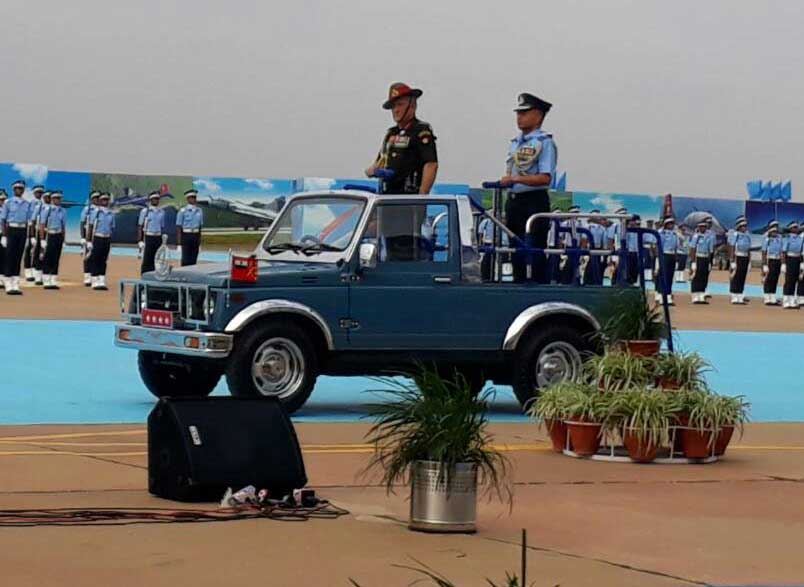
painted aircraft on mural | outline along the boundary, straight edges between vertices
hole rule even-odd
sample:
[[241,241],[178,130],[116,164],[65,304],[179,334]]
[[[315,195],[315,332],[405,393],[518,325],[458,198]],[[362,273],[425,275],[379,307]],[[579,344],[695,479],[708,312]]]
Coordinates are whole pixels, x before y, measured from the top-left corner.
[[199,197],[197,202],[199,206],[229,212],[235,214],[242,222],[244,229],[254,228],[255,229],[269,226],[275,219],[278,214],[277,206],[280,202],[265,202],[253,201],[249,204],[236,200],[232,200],[220,197],[216,197],[208,196]]
[[[131,187],[123,187],[123,195],[114,197],[110,206],[114,209],[122,208],[128,206],[145,208],[149,205],[148,195],[143,195],[137,194]],[[158,191],[163,199],[174,199],[174,196],[169,192],[169,188],[167,184],[162,184]]]

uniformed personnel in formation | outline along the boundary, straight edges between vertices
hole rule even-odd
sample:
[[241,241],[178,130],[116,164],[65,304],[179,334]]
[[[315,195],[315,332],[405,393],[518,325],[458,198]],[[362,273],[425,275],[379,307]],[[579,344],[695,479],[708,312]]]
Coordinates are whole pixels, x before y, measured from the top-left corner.
[[201,239],[201,233],[203,225],[203,211],[196,205],[198,192],[194,188],[184,192],[187,205],[180,209],[176,218],[177,247],[181,260],[181,266],[195,265],[198,257]]
[[703,220],[697,224],[698,231],[693,234],[689,242],[689,256],[692,260],[691,270],[693,276],[691,286],[692,299],[691,300],[693,304],[707,304],[706,297],[706,290],[708,286],[711,264],[711,260],[715,244],[714,234],[708,234],[708,224],[706,220]]
[[802,267],[802,252],[804,248],[804,238],[800,233],[800,227],[797,221],[793,221],[788,224],[788,234],[785,240],[782,255],[782,266],[785,277],[783,288],[783,307],[790,309],[797,309],[800,304],[797,294],[798,284]]
[[781,272],[781,263],[783,242],[779,232],[779,222],[775,220],[770,222],[767,233],[763,240],[762,247],[762,269],[763,281],[764,303],[767,305],[777,305],[778,303],[776,292],[779,276]]
[[39,232],[38,236],[41,249],[43,281],[44,289],[59,289],[58,275],[60,260],[66,232],[66,211],[61,206],[63,194],[59,190],[50,192],[51,203],[43,206],[44,217],[40,220],[38,228]]
[[398,82],[390,85],[388,99],[383,103],[383,108],[391,111],[395,124],[387,130],[380,150],[374,162],[364,171],[368,177],[374,177],[377,169],[391,169],[394,173],[393,177],[380,179],[380,193],[403,194],[429,194],[435,182],[438,168],[438,160],[436,146],[436,137],[430,124],[416,118],[417,100],[423,94],[422,90]]
[[745,304],[745,298],[744,291],[746,279],[751,263],[751,238],[747,231],[748,225],[747,220],[743,217],[738,219],[729,240],[730,268],[730,292],[732,304]]
[[[584,234],[582,238],[582,247],[591,250],[589,251],[606,249],[606,233],[607,229],[604,224],[604,219],[599,216],[600,211],[596,209],[590,210],[590,218],[587,227],[591,235],[591,243]],[[590,255],[585,263],[583,274],[583,283],[586,285],[602,285],[605,266],[605,261],[604,257],[597,255]]]
[[42,239],[38,237],[41,231],[41,227],[45,224],[51,205],[52,191],[45,191],[42,196],[42,200],[38,212],[35,216],[33,221],[34,233],[38,241],[33,251],[34,258],[33,263],[35,285],[44,285],[43,274],[43,262],[44,256]]
[[674,280],[676,264],[676,252],[678,248],[678,235],[675,229],[675,219],[672,217],[666,217],[662,222],[662,227],[659,231],[662,247],[662,264],[658,267],[662,271],[657,270],[655,283],[656,287],[655,302],[662,302],[662,294],[666,292],[668,304],[673,305],[672,289]]
[[166,231],[164,210],[159,207],[161,196],[159,192],[155,191],[149,194],[149,206],[141,210],[138,220],[138,245],[139,251],[142,256],[141,274],[155,270],[155,256],[162,243],[162,236]]
[[29,202],[28,237],[23,255],[24,278],[28,282],[35,282],[40,286],[42,283],[42,274],[40,258],[41,254],[41,249],[38,240],[38,229],[42,211],[45,207],[49,205],[49,197],[46,202],[43,197],[46,192],[44,186],[40,185],[33,186],[32,192],[34,199]]
[[94,221],[88,228],[87,237],[88,241],[86,246],[88,251],[87,258],[90,270],[90,282],[93,290],[106,291],[108,287],[106,282],[107,264],[113,234],[115,227],[115,215],[109,207],[111,197],[108,192],[99,193],[97,210],[94,215]]
[[[638,234],[627,230],[626,234],[627,262],[626,281],[632,285],[636,284],[639,280],[640,257],[642,253],[639,246]],[[627,223],[626,228],[641,228],[641,216],[635,213]]]
[[93,189],[89,195],[89,202],[82,210],[80,218],[79,225],[83,258],[83,280],[84,286],[90,287],[92,284],[90,263],[87,244],[92,241],[87,236],[87,227],[94,222],[94,216],[98,206],[100,192]]
[[686,271],[688,259],[689,247],[689,236],[686,227],[678,227],[677,231],[676,266],[675,281],[679,283],[687,283],[687,276]]
[[[556,172],[558,152],[552,133],[542,130],[543,121],[553,105],[531,93],[520,93],[514,110],[519,133],[511,140],[506,159],[506,172],[499,183],[510,190],[506,203],[506,224],[509,229],[524,241],[526,236],[526,223],[532,214],[550,212],[548,189]],[[548,219],[540,219],[535,222],[532,236],[533,248],[547,249],[547,237],[550,226]],[[534,254],[531,279],[538,283],[546,283],[548,279],[545,254]],[[527,275],[526,258],[520,254],[515,254],[513,260],[513,277],[516,282],[524,281]]]
[[5,289],[7,295],[23,295],[20,286],[20,267],[28,233],[29,203],[23,196],[25,189],[25,181],[17,181],[12,184],[13,196],[5,205],[0,212],[0,222],[3,226],[2,244],[6,249],[6,278]]
[[[6,269],[6,249],[2,221],[0,221],[0,289],[5,289],[6,277],[5,273]],[[2,211],[7,200],[7,194],[4,189],[0,188],[0,219],[2,216]]]

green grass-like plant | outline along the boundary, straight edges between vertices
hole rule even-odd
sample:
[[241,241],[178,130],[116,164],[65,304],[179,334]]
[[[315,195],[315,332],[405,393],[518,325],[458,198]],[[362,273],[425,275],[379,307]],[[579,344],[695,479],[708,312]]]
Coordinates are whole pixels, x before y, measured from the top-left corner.
[[607,346],[614,346],[631,340],[660,340],[668,336],[667,326],[664,321],[661,306],[656,304],[651,305],[643,291],[623,290],[614,295],[604,312],[607,317],[595,337],[600,340]]
[[663,353],[652,359],[655,378],[660,381],[667,381],[675,383],[680,390],[697,391],[704,391],[708,389],[704,374],[711,371],[711,365],[697,353],[676,353]]
[[589,358],[584,365],[584,376],[590,384],[599,386],[608,391],[615,391],[632,387],[643,387],[653,384],[655,377],[654,361],[652,357],[644,357],[619,350],[609,349],[602,355],[596,355]]
[[538,396],[531,401],[527,410],[527,414],[538,422],[542,422],[550,420],[565,420],[570,416],[569,407],[573,402],[577,395],[588,393],[588,386],[577,382],[564,381],[546,388],[540,392]]
[[674,420],[675,415],[681,410],[681,403],[676,396],[657,389],[634,388],[625,390],[613,395],[611,411],[612,425],[618,427],[623,431],[623,435],[628,432],[635,435],[643,446],[650,447],[661,447],[669,442],[669,429]]
[[393,492],[393,485],[407,481],[411,465],[418,461],[434,461],[442,464],[438,482],[444,482],[459,463],[473,464],[477,469],[479,484],[489,496],[495,495],[502,501],[512,504],[512,492],[508,477],[510,466],[507,459],[493,447],[492,438],[488,430],[488,405],[495,393],[492,387],[477,393],[463,375],[457,371],[450,377],[442,377],[434,367],[420,366],[416,372],[403,374],[413,382],[389,378],[377,378],[386,388],[375,391],[389,400],[369,405],[366,417],[375,420],[365,438],[375,447],[375,452],[364,472],[376,469],[382,470],[382,482],[389,493]]

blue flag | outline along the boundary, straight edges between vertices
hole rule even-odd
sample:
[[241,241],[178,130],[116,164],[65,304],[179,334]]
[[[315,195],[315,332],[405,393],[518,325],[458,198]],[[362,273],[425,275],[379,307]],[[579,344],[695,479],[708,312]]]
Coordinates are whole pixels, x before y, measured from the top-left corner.
[[780,200],[782,199],[781,194],[781,182],[772,186],[771,191],[771,196],[772,200]]
[[781,188],[781,199],[786,202],[791,201],[792,197],[792,184],[790,180],[789,180],[783,184]]
[[766,182],[768,183],[763,184],[760,192],[760,200],[765,201],[769,201],[771,198],[771,188],[772,186],[771,182]]
[[760,199],[762,191],[762,184],[761,180],[754,180],[746,182],[747,191],[750,199]]

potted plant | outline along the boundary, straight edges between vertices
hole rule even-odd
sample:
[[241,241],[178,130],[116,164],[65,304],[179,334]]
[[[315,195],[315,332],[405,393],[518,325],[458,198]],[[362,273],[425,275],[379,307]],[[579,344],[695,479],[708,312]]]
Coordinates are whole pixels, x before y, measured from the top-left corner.
[[684,393],[680,398],[680,407],[678,419],[679,428],[677,433],[679,438],[678,446],[687,458],[706,458],[714,454],[715,429],[712,416],[715,407],[714,402],[715,394],[702,390],[695,390]]
[[697,353],[663,353],[655,357],[653,366],[656,386],[669,390],[705,390],[707,386],[704,375],[707,371],[711,370],[710,364]]
[[604,354],[591,356],[584,365],[584,374],[589,383],[596,383],[602,390],[615,391],[631,387],[642,387],[651,384],[654,378],[653,362],[651,357],[645,357],[620,350],[608,349]]
[[415,383],[386,378],[379,379],[390,387],[380,391],[388,397],[388,401],[369,406],[367,417],[375,419],[366,439],[374,445],[375,451],[366,471],[376,468],[382,470],[382,481],[389,493],[397,483],[409,481],[411,489],[409,528],[416,530],[435,532],[474,532],[476,528],[476,508],[478,483],[488,492],[512,504],[511,488],[507,482],[508,462],[504,456],[493,448],[487,417],[488,403],[494,392],[492,388],[478,393],[460,372],[455,372],[451,378],[440,377],[435,368],[422,367],[411,377]]
[[674,415],[680,408],[679,402],[672,396],[661,390],[641,388],[634,388],[614,394],[611,407],[612,418],[622,430],[622,438],[631,459],[639,463],[647,463],[655,460],[658,449],[668,443],[670,426]]
[[609,415],[613,394],[602,392],[596,388],[588,385],[577,384],[577,391],[571,394],[566,408],[567,418],[566,423],[570,442],[575,453],[582,456],[590,456],[596,454],[599,448],[603,431],[608,423]]
[[748,410],[750,406],[745,400],[743,396],[737,396],[733,397],[725,396],[716,396],[713,400],[714,405],[712,411],[713,425],[717,433],[715,439],[714,456],[722,456],[725,452],[734,432],[737,427],[742,437],[744,423],[748,420]]
[[553,450],[560,453],[567,447],[567,428],[565,421],[569,416],[567,408],[573,400],[573,396],[581,391],[582,387],[577,383],[566,381],[548,387],[541,391],[537,398],[533,401],[528,409],[528,414],[545,426],[551,439]]
[[650,356],[658,354],[662,339],[668,335],[666,325],[662,317],[662,312],[659,305],[651,305],[643,291],[622,290],[613,299],[607,312],[607,317],[597,335],[608,346],[618,346],[633,354]]

